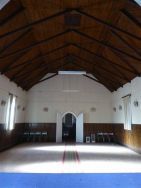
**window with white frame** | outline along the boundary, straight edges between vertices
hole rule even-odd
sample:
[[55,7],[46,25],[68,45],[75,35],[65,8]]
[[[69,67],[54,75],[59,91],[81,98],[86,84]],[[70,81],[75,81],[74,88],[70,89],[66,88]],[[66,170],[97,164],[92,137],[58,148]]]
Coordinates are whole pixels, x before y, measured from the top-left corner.
[[128,96],[123,97],[124,113],[124,129],[127,130],[131,130],[132,120],[132,116],[131,101],[131,95],[126,95]]
[[14,128],[15,118],[15,114],[16,100],[16,96],[12,94],[9,94],[8,102],[7,106],[6,121],[6,129],[8,130],[12,130]]

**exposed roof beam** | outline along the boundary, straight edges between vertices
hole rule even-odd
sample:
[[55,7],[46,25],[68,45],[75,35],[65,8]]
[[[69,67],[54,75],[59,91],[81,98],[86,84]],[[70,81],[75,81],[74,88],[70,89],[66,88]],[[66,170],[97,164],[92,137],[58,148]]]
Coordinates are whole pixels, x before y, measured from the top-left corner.
[[23,52],[23,53],[18,56],[19,57],[13,58],[15,59],[11,62],[7,64],[6,65],[1,71],[1,74],[5,74],[4,73],[8,72],[9,68],[10,67],[20,59],[28,52]]
[[130,20],[139,27],[141,27],[141,22],[137,19],[129,12],[127,11],[129,10],[123,9],[120,11]]
[[15,33],[31,27],[36,25],[42,23],[46,22],[56,17],[63,15],[68,12],[68,10],[65,10],[61,11],[52,15],[38,20],[30,23],[26,25],[22,26],[18,28],[8,32],[1,35],[0,34],[0,39],[8,36]]
[[0,38],[3,38],[7,36],[17,32],[25,29],[36,25],[41,23],[46,22],[56,17],[63,15],[68,12],[74,11],[78,11],[77,12],[90,18],[93,20],[94,20],[99,23],[108,27],[109,28],[111,28],[117,30],[130,36],[139,40],[141,40],[141,37],[135,35],[118,27],[113,25],[112,24],[100,19],[101,18],[98,18],[85,12],[85,11],[78,9],[67,9],[65,10],[64,10],[52,15],[39,20],[33,22],[24,26],[18,28],[14,30],[8,32],[2,35],[0,35]]
[[141,73],[130,63],[122,56],[118,54],[118,53],[113,50],[111,50],[117,57],[121,59],[121,61],[122,61],[128,65],[131,69],[133,69],[136,75],[139,76],[141,75]]
[[36,84],[38,84],[45,81],[50,79],[58,75],[58,73],[56,73],[52,75],[37,82]]
[[[119,84],[119,85],[123,85],[123,81],[122,83],[121,80],[120,81],[118,77],[114,76],[116,75],[111,71],[113,73],[110,73],[110,79],[111,81],[114,80],[113,82],[115,82]],[[101,67],[97,66],[94,68],[97,69],[101,71],[105,71],[104,72],[109,74],[109,73],[106,69],[102,68],[101,70]],[[123,80],[125,80],[124,77]],[[120,80],[121,79],[123,78],[120,78]],[[102,75],[103,75],[103,74],[102,73]],[[112,78],[113,78],[113,79],[112,80]]]
[[133,70],[131,70],[128,68],[124,67],[124,66],[112,61],[111,60],[106,58],[106,57],[96,54],[96,53],[89,50],[77,44],[73,43],[71,44],[77,48],[81,49],[89,53],[89,54],[93,54],[92,55],[104,60],[110,64],[117,66],[131,73],[135,74]]
[[[32,74],[30,75],[31,76],[31,78],[30,78],[29,77],[27,78],[27,77],[25,77],[25,81],[21,83],[21,80],[20,81],[21,84],[28,84],[28,86],[31,79],[34,79],[32,78]],[[59,69],[70,63],[70,62],[65,63],[63,65],[59,66],[55,70],[53,70],[53,72],[56,72]],[[41,73],[44,71],[45,72],[45,69],[48,65],[45,66],[43,70],[41,70],[42,72]],[[35,85],[40,80],[34,82]],[[48,72],[46,72],[46,74],[49,73],[50,69],[48,69]],[[22,78],[23,81],[23,78]],[[52,70],[51,70],[52,71]]]
[[[51,54],[52,53],[54,53],[58,51],[71,45],[72,44],[65,44],[61,46],[51,50],[46,53],[42,55],[37,56],[32,59],[19,64],[11,67],[9,69],[5,70],[6,71],[2,73],[5,73],[9,71],[17,68],[21,66],[32,62],[36,60],[39,60]],[[14,65],[14,62],[13,63]]]
[[51,40],[55,39],[57,37],[61,36],[70,32],[73,32],[80,35],[84,37],[100,44],[104,46],[119,52],[131,58],[136,60],[141,61],[141,59],[135,56],[133,56],[133,55],[123,51],[117,48],[112,45],[106,43],[98,40],[98,39],[95,38],[86,34],[86,33],[81,32],[75,29],[69,29],[65,31],[57,34],[48,38],[37,42],[27,47],[16,51],[5,55],[5,56],[0,57],[0,59],[2,59],[16,54],[30,49],[41,44],[48,42]]
[[122,43],[126,45],[126,46],[134,51],[137,55],[141,56],[141,53],[136,50],[133,46],[134,45],[131,46],[128,41],[125,40],[121,35],[116,32],[111,30],[112,34],[122,41]]
[[94,81],[103,85],[103,83],[102,83],[98,80],[88,75],[82,75]]
[[122,87],[123,85],[124,84],[119,84],[119,82],[117,82],[110,77],[109,79],[109,75],[107,78],[107,75],[103,74],[101,74],[101,71],[97,70],[95,71],[98,71],[99,74],[102,79],[104,79],[104,83],[107,82],[114,88],[115,91],[117,88],[118,87]]
[[[121,79],[124,79],[125,81],[129,81],[123,77],[124,76],[119,75],[117,71],[116,72],[114,71],[115,72],[108,70],[110,69],[106,69],[109,67],[105,66],[106,67],[100,66],[103,64],[104,65],[103,62],[104,61],[99,61],[99,63],[97,63],[91,62],[87,60],[82,58],[82,57],[74,55],[76,58],[81,59],[83,59],[81,60],[90,64],[92,64],[98,67],[106,72],[111,74],[112,77],[117,77],[114,79],[117,79],[118,77],[118,80],[120,83],[119,78]],[[100,62],[101,62],[103,63],[101,64]],[[114,68],[115,70],[115,67]]]
[[[23,73],[19,75],[14,75],[13,78],[12,76],[10,80],[13,81],[15,81],[19,79],[24,79],[24,77],[27,77],[31,75],[30,73],[32,72],[32,73],[37,70],[44,69],[44,66],[41,65],[41,63],[37,64],[36,63],[36,67],[35,65],[33,69],[29,69],[25,72],[22,72]],[[20,72],[20,73],[21,73],[21,72]]]
[[[24,76],[28,74],[26,73],[30,73],[31,70],[25,69],[28,71],[20,73],[22,72],[20,71],[17,71],[19,72],[15,74],[11,79],[13,80],[14,79],[15,80],[21,78],[23,79]],[[52,61],[47,63],[46,65],[45,63],[45,67],[49,65],[50,64],[55,63],[60,60],[65,59],[63,58],[67,57],[67,55],[64,56],[59,58],[56,58],[56,59]],[[28,65],[32,65],[32,66],[34,65],[30,64]],[[22,67],[21,71],[22,69],[23,69]],[[38,62],[37,61],[37,63],[38,63]],[[25,67],[24,66],[24,68],[25,68]]]
[[37,71],[32,74],[28,77],[28,80],[26,76],[24,82],[22,78],[22,80],[16,80],[16,83],[19,83],[17,84],[22,85],[23,88],[30,88],[31,87],[33,83],[37,82],[37,80],[39,80],[47,74],[48,72],[47,73],[45,69],[39,69],[38,73]]
[[54,35],[50,37],[39,41],[34,43],[34,44],[29,45],[29,46],[15,51],[0,57],[0,59],[1,59],[14,55],[18,53],[20,53],[24,51],[26,51],[33,48],[34,47],[35,47],[41,44],[46,43],[60,36],[64,36],[63,35],[68,33],[72,30],[70,29],[68,29],[64,31]]
[[123,51],[117,48],[112,45],[106,43],[98,40],[95,38],[91,36],[86,34],[86,33],[81,32],[75,29],[72,29],[72,31],[88,39],[93,40],[93,41],[98,43],[104,46],[119,52],[131,58],[136,60],[141,61],[141,59],[135,56],[133,56],[133,55]]
[[[88,66],[81,65],[75,62],[70,62],[70,63],[75,65],[80,68],[84,70],[83,71],[85,70],[86,71],[89,73],[93,73],[92,70],[87,67]],[[79,58],[79,60],[80,60],[80,59]]]
[[97,78],[97,79],[101,81],[101,83],[104,83],[103,84],[107,89],[111,91],[111,92],[115,90],[115,86],[112,85],[114,84],[110,84],[107,80],[106,83],[104,79],[104,82],[103,79],[99,73],[99,71],[98,73],[96,69],[95,71],[95,74],[93,76]]
[[2,20],[1,19],[0,26],[2,26],[8,22],[20,13],[24,11],[26,9],[22,6],[16,10],[14,10],[16,11],[8,15]]
[[80,10],[77,9],[76,11],[83,15],[84,15],[92,19],[93,20],[94,20],[99,23],[108,27],[108,28],[116,30],[121,32],[129,36],[138,40],[141,40],[141,37],[134,35],[134,34],[124,30],[116,26],[115,26],[108,22],[94,16],[89,14],[84,11]]
[[5,52],[5,50],[6,50],[12,46],[24,37],[28,34],[30,34],[28,33],[32,30],[30,29],[27,30],[20,35],[15,39],[7,45],[3,47],[4,48],[0,50],[0,54],[3,54],[1,53]]
[[[73,64],[87,71],[89,71],[89,73],[94,74],[94,72],[87,70],[86,69],[86,68],[74,62],[70,62]],[[103,85],[103,83],[98,80],[87,75],[82,75],[94,81]]]

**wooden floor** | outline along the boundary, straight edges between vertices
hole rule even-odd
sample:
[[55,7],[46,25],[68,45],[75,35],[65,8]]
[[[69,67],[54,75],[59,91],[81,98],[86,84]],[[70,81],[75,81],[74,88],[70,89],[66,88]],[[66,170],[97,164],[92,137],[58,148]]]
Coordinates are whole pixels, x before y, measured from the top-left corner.
[[102,172],[106,173],[113,172],[111,173],[120,172],[141,172],[141,155],[138,154],[125,147],[117,145],[88,144],[45,144],[47,143],[41,144],[37,143],[33,144],[29,143],[27,144],[22,144],[8,150],[0,153],[0,172],[21,172],[44,173],[86,173],[91,172],[102,173]]

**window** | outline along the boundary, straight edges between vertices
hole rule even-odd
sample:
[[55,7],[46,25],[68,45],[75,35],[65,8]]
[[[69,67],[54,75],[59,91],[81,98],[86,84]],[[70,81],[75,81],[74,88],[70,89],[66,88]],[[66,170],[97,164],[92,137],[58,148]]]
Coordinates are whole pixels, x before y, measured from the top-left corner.
[[131,102],[131,95],[126,95],[128,96],[123,97],[124,111],[124,129],[127,130],[131,130],[132,118]]
[[16,100],[16,96],[12,95],[14,94],[9,94],[8,102],[7,107],[6,122],[6,129],[8,130],[12,130],[14,127],[15,114]]

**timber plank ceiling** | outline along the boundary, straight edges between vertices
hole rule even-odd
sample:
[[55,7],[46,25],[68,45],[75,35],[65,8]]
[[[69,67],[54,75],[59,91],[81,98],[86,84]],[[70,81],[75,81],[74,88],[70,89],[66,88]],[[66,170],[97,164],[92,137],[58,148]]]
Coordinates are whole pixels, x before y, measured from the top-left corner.
[[126,83],[131,81],[135,77],[141,75],[141,7],[132,0],[41,0],[11,0],[0,12],[0,72],[5,75],[19,86],[26,90],[30,89],[33,85],[37,83],[48,73],[56,73],[60,70],[82,70],[93,75],[101,83],[111,91],[115,90],[122,86]]

